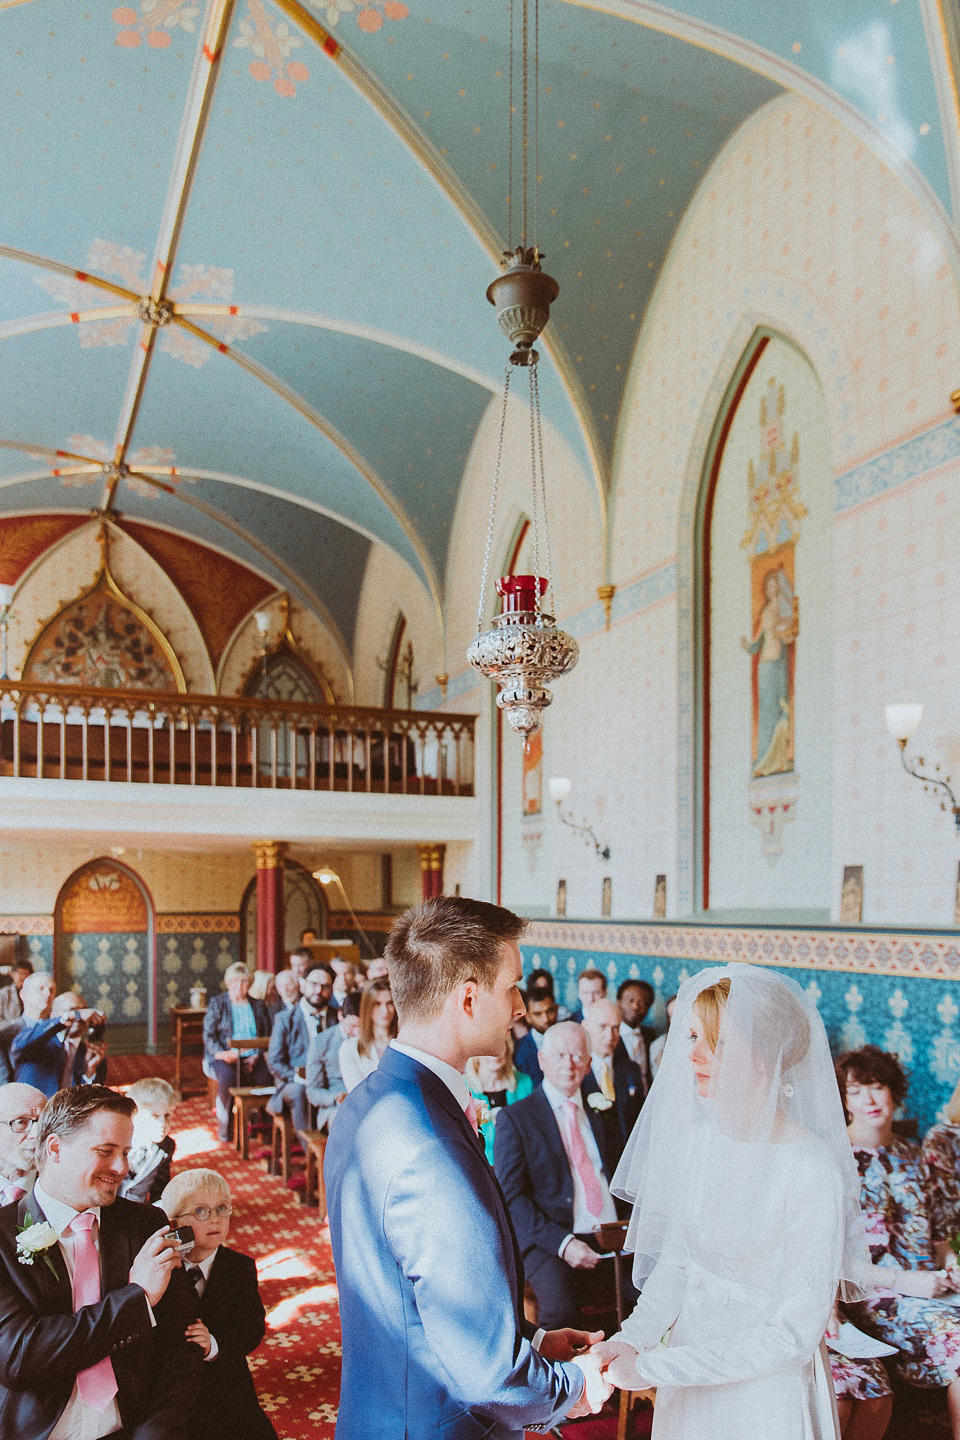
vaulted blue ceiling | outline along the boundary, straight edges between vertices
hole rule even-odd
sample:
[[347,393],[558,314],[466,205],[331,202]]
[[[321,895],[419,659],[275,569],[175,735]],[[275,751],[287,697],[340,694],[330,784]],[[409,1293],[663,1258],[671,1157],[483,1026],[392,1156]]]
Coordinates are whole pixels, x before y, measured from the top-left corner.
[[[227,549],[324,607],[349,647],[369,544],[378,540],[403,556],[440,606],[451,526],[467,456],[483,414],[501,385],[507,348],[484,294],[508,237],[507,109],[511,70],[507,0],[10,0],[0,11],[0,511],[97,507],[139,515]],[[647,0],[540,0],[539,241],[561,289],[544,347],[540,393],[545,414],[582,462],[603,508],[627,373],[647,304],[678,224],[707,168],[736,127],[786,87],[813,95],[877,146],[931,207],[949,210],[956,114],[945,35],[925,31],[921,5],[878,0],[772,5],[769,0],[694,0],[673,11]]]

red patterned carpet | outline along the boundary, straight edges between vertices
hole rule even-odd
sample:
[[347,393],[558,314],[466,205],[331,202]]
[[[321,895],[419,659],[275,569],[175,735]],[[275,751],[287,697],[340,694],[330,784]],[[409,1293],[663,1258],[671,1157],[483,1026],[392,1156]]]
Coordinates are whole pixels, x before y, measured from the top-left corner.
[[[217,1142],[215,1123],[205,1097],[191,1096],[178,1109],[174,1134],[177,1144],[174,1171],[199,1166],[218,1170],[230,1184],[234,1206],[231,1243],[257,1260],[261,1291],[267,1313],[267,1338],[250,1360],[261,1405],[269,1414],[281,1440],[333,1440],[340,1373],[340,1333],[336,1286],[327,1226],[319,1224],[316,1210],[299,1205],[296,1193],[268,1174],[261,1160],[242,1161],[234,1148]],[[901,1395],[885,1440],[947,1440],[950,1431],[941,1397],[907,1391]],[[159,1074],[172,1081],[172,1060],[168,1056],[112,1056],[109,1083],[122,1086],[141,1076]],[[616,1440],[616,1417],[612,1415],[564,1427],[565,1440]],[[642,1421],[638,1428],[637,1440],[650,1432]]]

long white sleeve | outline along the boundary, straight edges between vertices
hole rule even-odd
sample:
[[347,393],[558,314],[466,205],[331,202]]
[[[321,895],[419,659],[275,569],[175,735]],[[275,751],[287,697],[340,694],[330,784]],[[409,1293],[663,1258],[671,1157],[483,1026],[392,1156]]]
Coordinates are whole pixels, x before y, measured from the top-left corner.
[[685,1287],[685,1271],[680,1267],[662,1258],[646,1280],[634,1310],[625,1320],[622,1328],[611,1340],[629,1344],[639,1351],[657,1346],[679,1314]]
[[[637,1358],[639,1385],[668,1386],[715,1386],[768,1375],[811,1360],[823,1337],[836,1291],[842,1230],[841,1177],[830,1169],[818,1167],[798,1176],[784,1209],[779,1295],[770,1312],[752,1323],[725,1333],[721,1342],[661,1346],[650,1338],[650,1329],[641,1316],[636,1335],[645,1337],[647,1348]],[[656,1317],[655,1330],[666,1311],[657,1309],[655,1294],[651,1301],[651,1318]],[[623,1338],[635,1345],[630,1328],[633,1316],[624,1328]]]

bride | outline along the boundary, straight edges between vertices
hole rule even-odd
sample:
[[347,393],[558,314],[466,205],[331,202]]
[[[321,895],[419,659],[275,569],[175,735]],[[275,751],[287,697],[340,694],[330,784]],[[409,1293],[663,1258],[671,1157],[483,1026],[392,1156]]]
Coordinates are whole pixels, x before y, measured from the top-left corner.
[[797,984],[770,971],[744,963],[700,973],[681,988],[659,1071],[610,1188],[634,1204],[625,1248],[634,1252],[633,1278],[643,1294],[619,1333],[600,1345],[608,1379],[624,1390],[657,1387],[653,1440],[833,1440],[839,1433],[829,1369],[822,1343],[839,1287],[845,1299],[861,1297],[871,1289],[869,1254],[859,1207],[859,1187],[822,1020]]

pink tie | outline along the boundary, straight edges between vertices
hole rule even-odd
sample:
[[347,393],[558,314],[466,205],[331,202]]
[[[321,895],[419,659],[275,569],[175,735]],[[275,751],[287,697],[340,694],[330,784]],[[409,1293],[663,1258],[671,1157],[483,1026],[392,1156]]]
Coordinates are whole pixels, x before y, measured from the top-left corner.
[[477,1109],[473,1096],[469,1098],[465,1113],[466,1117],[470,1123],[475,1133],[479,1134],[478,1115]]
[[[73,1297],[74,1310],[98,1302],[101,1298],[99,1255],[93,1233],[96,1216],[89,1210],[77,1215],[69,1227],[74,1234]],[[117,1394],[118,1388],[111,1359],[106,1358],[77,1374],[78,1392],[83,1403],[102,1413]]]
[[20,1200],[26,1192],[23,1187],[14,1182],[10,1182],[5,1189],[0,1203],[6,1205]]
[[572,1099],[566,1102],[569,1133],[570,1157],[575,1170],[582,1182],[588,1211],[598,1219],[604,1209],[604,1200],[603,1191],[589,1156],[580,1129],[578,1107]]

